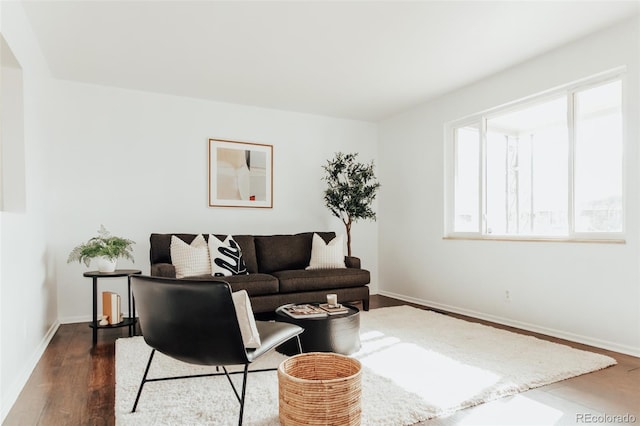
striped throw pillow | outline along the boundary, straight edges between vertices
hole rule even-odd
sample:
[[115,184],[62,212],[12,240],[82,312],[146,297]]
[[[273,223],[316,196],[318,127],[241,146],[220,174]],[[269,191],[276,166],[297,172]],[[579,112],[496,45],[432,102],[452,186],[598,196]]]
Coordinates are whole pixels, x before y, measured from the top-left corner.
[[314,233],[312,243],[311,257],[309,266],[306,268],[307,270],[324,269],[339,269],[346,268],[344,261],[344,240],[342,235],[337,236],[328,243],[326,243],[318,234]]

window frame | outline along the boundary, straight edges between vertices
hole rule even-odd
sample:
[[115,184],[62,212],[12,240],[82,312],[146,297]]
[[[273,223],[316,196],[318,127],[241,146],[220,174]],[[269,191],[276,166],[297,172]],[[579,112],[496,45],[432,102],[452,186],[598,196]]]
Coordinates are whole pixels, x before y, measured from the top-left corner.
[[[609,71],[523,98],[458,119],[444,124],[444,148],[445,170],[444,207],[444,239],[451,239],[573,242],[625,243],[627,212],[627,163],[626,96],[626,66]],[[565,97],[567,101],[568,151],[568,195],[567,199],[568,231],[567,235],[496,235],[487,233],[486,207],[486,186],[487,120],[559,97]],[[622,188],[622,228],[620,232],[575,232],[575,157],[576,135],[576,116],[575,112],[577,93],[620,80],[621,88],[621,114],[622,156],[621,160]],[[457,129],[467,127],[478,127],[480,133],[478,191],[479,196],[478,209],[478,229],[474,232],[462,232],[454,230],[455,220],[455,180],[457,169]]]

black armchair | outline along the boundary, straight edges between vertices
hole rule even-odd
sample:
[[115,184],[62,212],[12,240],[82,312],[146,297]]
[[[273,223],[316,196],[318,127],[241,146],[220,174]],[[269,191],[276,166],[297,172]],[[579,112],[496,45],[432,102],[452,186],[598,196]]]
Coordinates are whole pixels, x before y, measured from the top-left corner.
[[[300,350],[299,334],[304,330],[297,326],[281,322],[271,322],[255,321],[262,342],[257,349],[245,349],[239,323],[236,313],[229,284],[223,281],[206,281],[164,278],[144,276],[132,276],[132,289],[142,332],[146,343],[153,348],[148,361],[134,404],[132,412],[136,410],[144,384],[150,382],[208,376],[226,376],[240,404],[239,426],[243,420],[245,394],[249,364],[261,356],[283,343],[295,337]],[[156,350],[170,357],[189,363],[222,367],[223,372],[187,376],[146,379]],[[243,373],[242,386],[239,393],[231,379],[230,375]],[[245,365],[242,372],[227,372],[226,365]],[[277,368],[253,370],[251,372],[273,371]]]

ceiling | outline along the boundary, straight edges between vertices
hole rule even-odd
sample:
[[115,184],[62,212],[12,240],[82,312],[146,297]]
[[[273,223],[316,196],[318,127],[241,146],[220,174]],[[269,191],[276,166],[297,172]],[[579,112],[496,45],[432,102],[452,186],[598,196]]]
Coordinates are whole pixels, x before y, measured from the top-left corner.
[[26,1],[24,7],[55,78],[161,93],[374,122],[463,86],[639,13],[640,1],[378,1],[327,1],[319,2],[297,1],[96,1]]

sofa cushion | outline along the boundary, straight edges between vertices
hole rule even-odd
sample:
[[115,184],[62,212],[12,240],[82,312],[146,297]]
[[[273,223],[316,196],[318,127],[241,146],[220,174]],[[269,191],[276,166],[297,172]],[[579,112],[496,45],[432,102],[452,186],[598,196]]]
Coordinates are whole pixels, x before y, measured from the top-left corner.
[[356,287],[365,285],[370,282],[370,274],[368,270],[348,268],[346,269],[330,269],[308,270],[290,270],[274,272],[271,274],[278,278],[280,286],[280,293],[288,293],[330,289],[337,288]]
[[[256,253],[258,264],[258,271],[262,273],[269,273],[277,271],[303,269],[309,265],[311,254],[313,232],[309,232],[292,235],[254,236]],[[320,232],[318,233],[325,241],[329,241],[335,237],[335,232]]]
[[[234,235],[233,238],[238,244],[242,252],[242,256],[248,273],[257,273],[258,269],[255,246],[254,237],[251,235]],[[228,236],[222,235],[216,235],[220,240],[224,240]]]
[[309,264],[306,268],[307,270],[320,269],[341,269],[346,268],[344,254],[344,239],[342,235],[337,236],[327,243],[318,234],[314,234],[312,240],[312,245],[311,256]]
[[170,250],[176,273],[176,278],[181,278],[204,274],[211,274],[211,268],[209,258],[209,252],[206,241],[202,235],[198,235],[189,245],[182,240],[174,236],[171,241]]
[[229,283],[233,291],[246,290],[249,296],[255,296],[273,294],[277,294],[279,291],[279,283],[277,278],[271,275],[256,273],[258,274],[236,275],[228,277],[224,277],[224,281]]
[[216,277],[236,275],[244,275],[248,273],[243,259],[242,251],[238,244],[231,235],[227,236],[222,242],[217,236],[209,235],[208,243],[211,265],[211,274]]
[[263,296],[267,295],[278,294],[279,290],[279,282],[277,278],[271,275],[257,273],[259,274],[236,275],[225,277],[214,277],[209,274],[205,274],[191,277],[188,278],[192,280],[210,281],[215,280],[223,281],[229,283],[233,292],[242,290],[246,290],[250,297],[257,296]]

